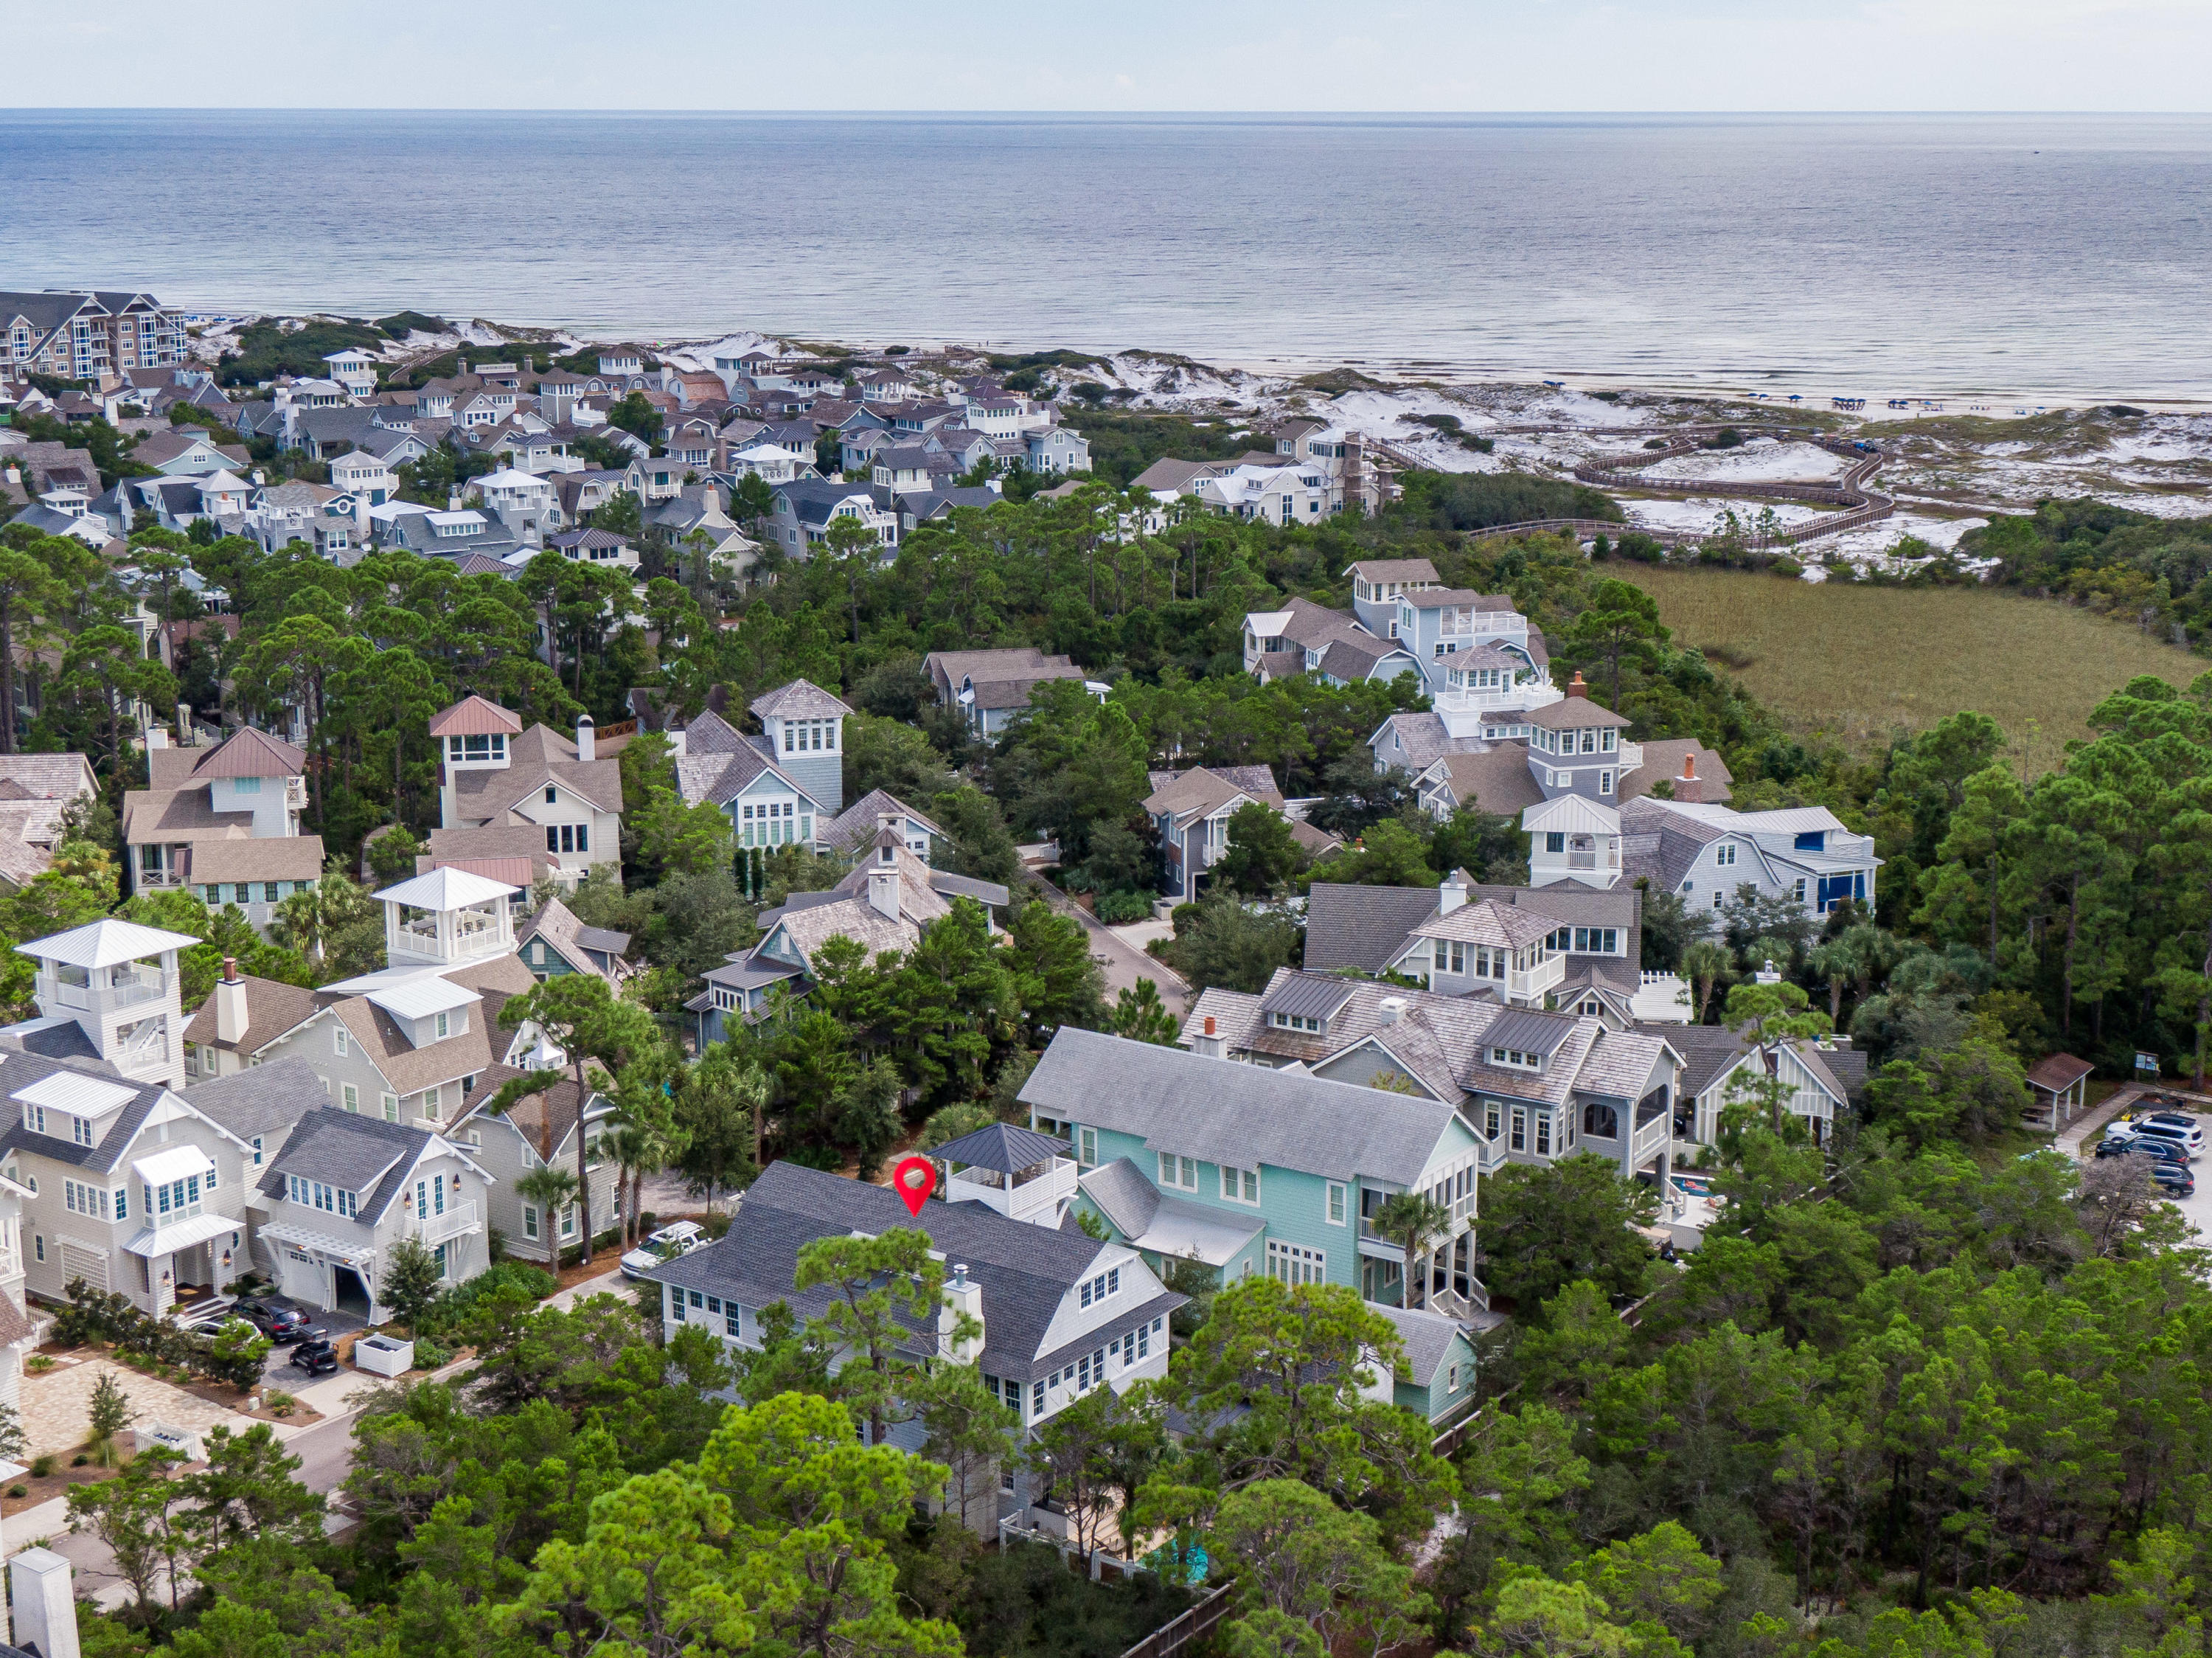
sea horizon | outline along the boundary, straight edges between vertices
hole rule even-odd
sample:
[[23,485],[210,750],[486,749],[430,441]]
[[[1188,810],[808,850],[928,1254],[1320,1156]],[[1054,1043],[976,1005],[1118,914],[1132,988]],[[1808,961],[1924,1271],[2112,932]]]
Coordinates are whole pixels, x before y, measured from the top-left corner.
[[21,182],[0,201],[0,287],[140,286],[195,311],[383,315],[403,310],[648,343],[746,332],[872,345],[956,344],[992,350],[1155,350],[1218,364],[1298,370],[1339,366],[1472,381],[1592,380],[1686,391],[1753,387],[1783,395],[2191,402],[2212,395],[2212,359],[2172,346],[2195,335],[2207,299],[2212,116],[2136,113],[1224,112],[449,111],[382,107],[347,110],[76,109],[0,111],[0,149]]

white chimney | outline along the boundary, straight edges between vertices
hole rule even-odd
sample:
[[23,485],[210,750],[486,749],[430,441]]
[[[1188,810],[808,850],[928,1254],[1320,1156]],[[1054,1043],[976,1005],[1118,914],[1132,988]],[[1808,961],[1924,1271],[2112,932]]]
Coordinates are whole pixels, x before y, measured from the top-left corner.
[[190,704],[179,701],[175,710],[177,741],[179,747],[190,747],[194,746],[194,728]]
[[899,916],[900,876],[898,870],[894,869],[870,868],[867,879],[867,898],[870,906],[884,916],[895,921]]
[[146,728],[143,736],[144,747],[149,752],[166,749],[168,746],[168,735],[165,728],[159,725],[150,725]]
[[1378,1004],[1378,1024],[1384,1027],[1395,1025],[1403,1015],[1407,1005],[1405,997],[1394,996],[1382,998]]
[[1470,891],[1462,877],[1462,872],[1455,869],[1443,878],[1438,887],[1438,912],[1440,917],[1452,913],[1468,903]]
[[9,1563],[15,1615],[13,1644],[19,1648],[34,1648],[40,1658],[81,1658],[71,1564],[58,1552],[35,1545],[15,1554]]
[[[968,1267],[963,1264],[953,1265],[951,1279],[944,1285],[938,1320],[939,1351],[956,1364],[968,1364],[979,1358],[986,1342],[981,1327],[983,1317],[981,1286],[968,1278]],[[966,1340],[956,1341],[953,1333],[958,1321],[964,1314],[980,1327]]]
[[1771,957],[1765,960],[1762,969],[1754,975],[1755,982],[1761,984],[1774,984],[1781,982],[1782,976]]
[[575,728],[575,740],[579,763],[589,763],[595,759],[595,722],[587,712],[579,716]]
[[246,988],[240,976],[235,957],[224,957],[222,975],[214,990],[216,1017],[216,1033],[219,1042],[234,1044],[241,1040],[248,1027]]
[[1202,1019],[1201,1028],[1193,1039],[1193,1051],[1203,1057],[1223,1058],[1223,1039],[1218,1033],[1217,1018],[1213,1015],[1205,1015]]

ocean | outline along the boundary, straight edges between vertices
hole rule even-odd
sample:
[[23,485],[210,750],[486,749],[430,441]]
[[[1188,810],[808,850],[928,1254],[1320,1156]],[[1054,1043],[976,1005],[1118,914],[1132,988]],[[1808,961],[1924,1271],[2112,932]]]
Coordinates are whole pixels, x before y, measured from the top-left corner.
[[857,343],[1161,350],[1218,363],[1300,369],[1344,364],[1473,379],[1570,377],[1828,395],[2190,399],[2212,393],[2212,117],[945,117],[0,111],[0,288],[139,287],[205,312],[322,310],[370,317],[407,308],[653,342],[745,330]]

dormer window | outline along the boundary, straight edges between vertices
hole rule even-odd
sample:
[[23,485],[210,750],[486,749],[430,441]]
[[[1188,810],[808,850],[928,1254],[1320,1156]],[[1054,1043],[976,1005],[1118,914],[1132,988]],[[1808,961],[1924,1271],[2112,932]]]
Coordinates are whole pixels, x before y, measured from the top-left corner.
[[1318,1017],[1280,1013],[1270,1014],[1270,1024],[1276,1028],[1321,1034],[1324,1028],[1324,1021]]
[[288,1195],[292,1202],[347,1218],[357,1218],[357,1193],[322,1182],[310,1181],[297,1176],[287,1176]]
[[439,1039],[445,1039],[450,1034],[450,1015],[447,1012],[441,1011],[434,1015],[434,1036]]
[[95,1137],[94,1125],[91,1119],[80,1116],[72,1116],[70,1119],[71,1126],[71,1136],[74,1143],[82,1146],[90,1147],[95,1144]]
[[259,777],[239,777],[231,779],[232,792],[238,795],[256,795],[260,793],[262,780]]
[[1501,1047],[1493,1047],[1490,1051],[1492,1064],[1532,1071],[1541,1070],[1542,1055]]
[[889,844],[879,848],[879,862],[886,866],[896,863],[896,849]]

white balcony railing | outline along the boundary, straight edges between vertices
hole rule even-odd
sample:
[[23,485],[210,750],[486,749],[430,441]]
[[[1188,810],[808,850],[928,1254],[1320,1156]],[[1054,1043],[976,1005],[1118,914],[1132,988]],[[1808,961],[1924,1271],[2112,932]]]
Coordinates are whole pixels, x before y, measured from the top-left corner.
[[1026,1221],[1058,1205],[1075,1193],[1079,1171],[1073,1159],[1055,1157],[1044,1173],[1010,1186],[1004,1183],[1008,1178],[996,1171],[965,1167],[952,1173],[946,1195],[949,1201],[976,1201],[1010,1218]]
[[167,987],[164,976],[159,972],[129,974],[118,970],[112,975],[113,1006],[126,1007],[161,999],[166,996]]
[[426,1246],[432,1246],[478,1229],[477,1206],[473,1200],[467,1203],[449,1205],[443,1213],[417,1217],[413,1224],[416,1234]]
[[1554,686],[1525,684],[1492,690],[1449,689],[1436,693],[1432,702],[1437,711],[1451,713],[1533,710],[1564,700],[1564,693]]
[[1619,753],[1621,769],[1628,771],[1637,770],[1643,765],[1644,759],[1644,747],[1640,744],[1624,741],[1620,744]]

